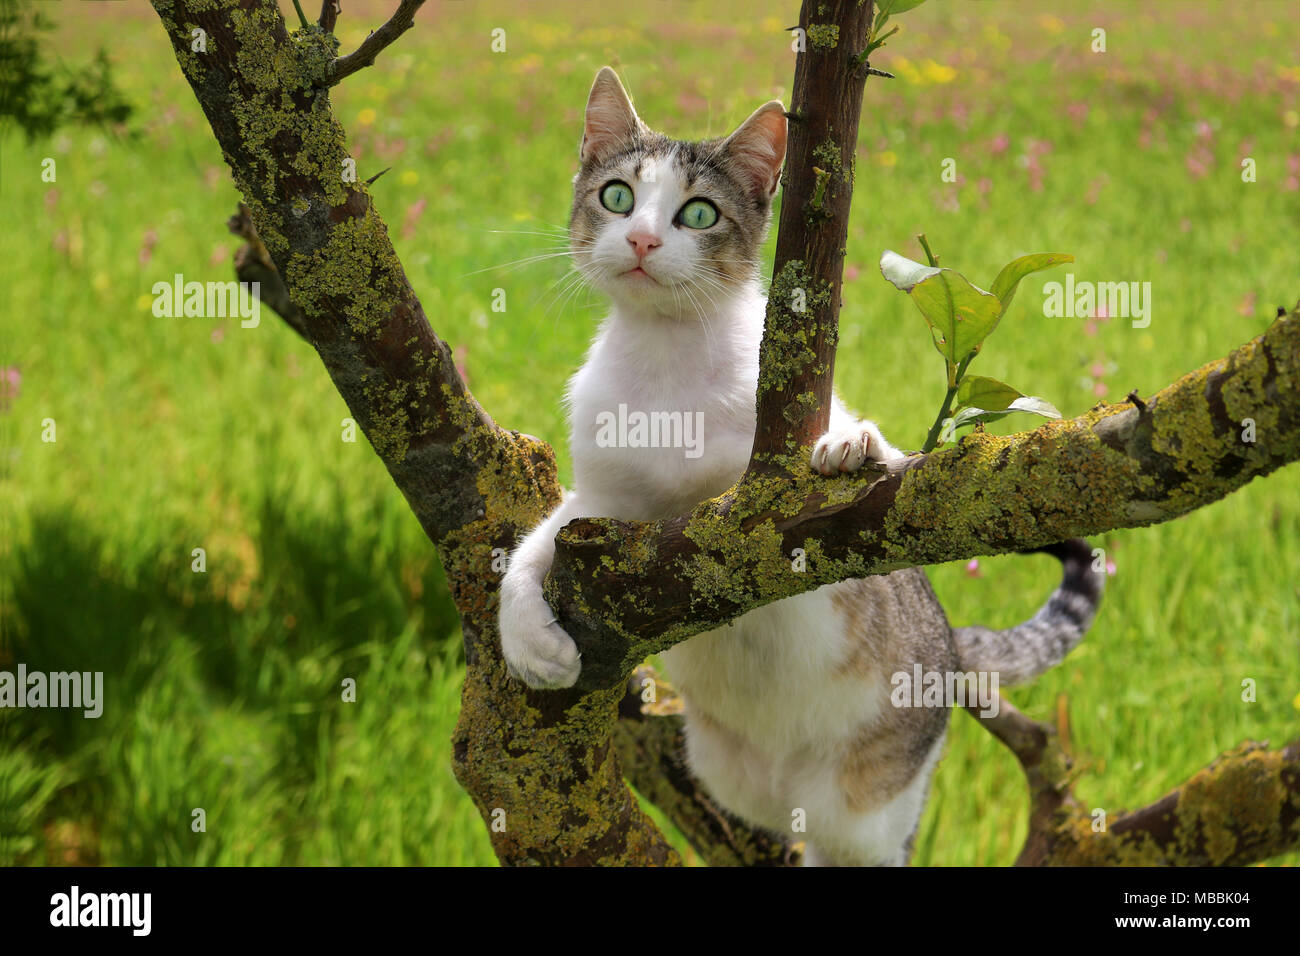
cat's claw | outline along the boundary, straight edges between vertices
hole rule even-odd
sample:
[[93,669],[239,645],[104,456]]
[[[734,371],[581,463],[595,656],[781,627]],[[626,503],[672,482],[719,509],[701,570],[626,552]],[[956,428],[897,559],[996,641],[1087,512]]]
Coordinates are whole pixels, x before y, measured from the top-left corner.
[[503,651],[509,674],[536,689],[559,689],[573,686],[581,671],[581,656],[574,641],[555,621],[553,614],[543,612],[543,616],[530,615],[530,621],[516,621],[513,627],[503,622],[501,635]]
[[847,428],[830,430],[820,438],[814,447],[811,458],[812,469],[825,476],[856,471],[865,461],[886,462],[903,455],[885,440],[875,425],[869,422],[857,422]]

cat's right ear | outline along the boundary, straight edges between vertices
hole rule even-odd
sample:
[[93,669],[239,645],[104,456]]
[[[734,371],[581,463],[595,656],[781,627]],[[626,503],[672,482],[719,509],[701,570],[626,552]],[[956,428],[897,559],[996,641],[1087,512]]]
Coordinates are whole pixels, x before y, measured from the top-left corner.
[[580,160],[584,163],[599,160],[637,138],[646,129],[638,117],[616,73],[606,65],[597,74],[590,92],[585,114],[584,131],[580,149]]

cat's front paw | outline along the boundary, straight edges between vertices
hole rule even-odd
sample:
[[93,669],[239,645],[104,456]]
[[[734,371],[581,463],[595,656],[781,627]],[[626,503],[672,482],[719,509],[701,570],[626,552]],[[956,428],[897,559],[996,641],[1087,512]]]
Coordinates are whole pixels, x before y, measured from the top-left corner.
[[868,421],[859,421],[845,428],[830,430],[821,437],[814,447],[811,458],[812,469],[825,476],[856,471],[866,461],[886,462],[903,456],[901,452],[885,440],[875,424]]
[[581,668],[580,654],[574,641],[559,625],[545,601],[511,601],[503,595],[500,623],[502,650],[510,675],[534,688],[555,689],[571,687],[577,681]]

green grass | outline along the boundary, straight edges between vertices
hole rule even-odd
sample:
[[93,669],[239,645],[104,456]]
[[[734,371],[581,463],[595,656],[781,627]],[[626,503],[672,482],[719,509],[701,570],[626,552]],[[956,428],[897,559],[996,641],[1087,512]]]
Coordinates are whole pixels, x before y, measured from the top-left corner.
[[[0,863],[493,863],[486,830],[448,768],[463,662],[457,623],[434,552],[365,440],[340,441],[346,410],[311,349],[267,312],[256,330],[230,320],[154,318],[149,287],[179,271],[198,281],[229,279],[235,242],[223,225],[238,200],[220,156],[153,15],[112,5],[61,6],[60,56],[78,61],[107,36],[122,87],[137,107],[134,138],[71,128],[44,142],[3,139],[0,251],[10,276],[0,329],[0,365],[21,369],[21,392],[0,416],[0,666],[105,671],[106,705],[99,721],[60,711],[0,711]],[[903,30],[872,62],[899,77],[869,82],[860,140],[836,387],[902,447],[919,447],[942,396],[942,365],[913,306],[875,271],[881,249],[921,256],[912,236],[924,230],[942,261],[984,286],[1014,254],[1069,251],[1077,279],[1152,282],[1152,325],[1043,318],[1041,288],[1066,268],[1031,277],[974,369],[1051,400],[1068,416],[1129,390],[1151,391],[1256,335],[1300,294],[1300,46],[1300,12],[1285,3],[1052,5],[931,3],[902,18]],[[412,32],[334,95],[363,178],[393,167],[371,190],[435,330],[458,350],[476,396],[500,423],[550,439],[570,476],[559,395],[601,315],[595,297],[557,295],[561,263],[479,272],[548,248],[540,232],[565,222],[586,91],[598,65],[616,65],[649,124],[681,137],[723,134],[769,97],[790,98],[794,9],[756,19],[744,3],[520,6],[494,1],[426,7]],[[1118,567],[1091,635],[1066,663],[1010,699],[1039,719],[1067,705],[1081,801],[1111,814],[1150,801],[1241,740],[1293,740],[1300,725],[1300,472],[1291,467],[1181,521],[1098,540]],[[965,715],[957,715],[918,843],[920,864],[1005,864],[1013,860],[1027,825],[1023,782],[1013,759]],[[1033,613],[1058,574],[1049,558],[1005,557],[930,569],[954,624],[1009,625]],[[344,49],[352,49],[387,7],[348,3],[340,23]],[[1240,156],[1257,160],[1258,182],[1241,182]],[[1108,53],[1090,52],[1092,28],[1107,29]],[[57,160],[57,183],[40,181],[41,158]],[[507,30],[507,53],[489,52],[493,28]],[[955,158],[959,183],[939,179],[945,157]],[[206,549],[207,573],[191,571],[192,549]],[[1257,702],[1241,701],[1242,679],[1257,681]],[[56,419],[57,442],[41,442],[44,418]],[[1034,424],[1014,417],[992,426],[1001,433]],[[357,702],[342,701],[343,678],[356,679]],[[491,311],[495,288],[507,290],[507,312]],[[206,810],[206,833],[191,831],[193,809]]]

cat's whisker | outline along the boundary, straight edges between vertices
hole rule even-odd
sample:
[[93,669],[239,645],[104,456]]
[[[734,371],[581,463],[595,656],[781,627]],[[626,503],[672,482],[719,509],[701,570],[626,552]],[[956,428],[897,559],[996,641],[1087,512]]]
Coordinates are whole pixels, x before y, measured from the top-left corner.
[[552,309],[573,287],[582,285],[586,280],[579,268],[573,267],[558,279],[551,283],[543,293],[541,298],[544,303],[549,297],[551,301],[547,308],[545,313],[548,317]]
[[689,283],[681,283],[673,286],[675,301],[678,288],[684,293],[694,309],[701,322],[706,342],[706,349],[709,359],[711,373],[716,371],[715,359],[717,347],[717,343],[712,333],[712,327],[707,316],[691,292]]
[[500,235],[520,235],[539,236],[551,238],[567,238],[569,233],[558,231],[554,232],[541,230],[520,230],[498,229],[485,229],[481,232]]
[[708,296],[711,305],[717,312],[717,302],[713,299],[712,295],[708,295],[707,289],[711,288],[717,291],[721,296],[725,297],[733,293],[733,288],[710,276],[703,274],[699,274],[692,281],[699,283],[700,291]]
[[511,261],[494,265],[463,274],[462,278],[481,274],[487,272],[504,269],[514,269],[526,265],[553,259],[569,257],[570,253],[566,251],[556,251],[534,255]]

